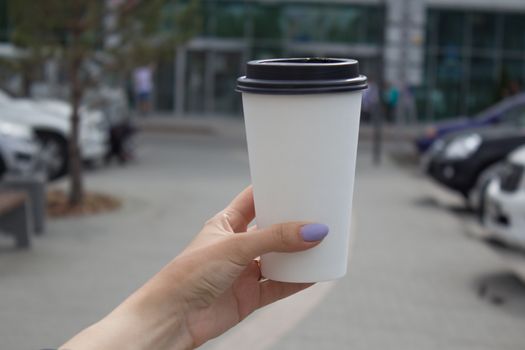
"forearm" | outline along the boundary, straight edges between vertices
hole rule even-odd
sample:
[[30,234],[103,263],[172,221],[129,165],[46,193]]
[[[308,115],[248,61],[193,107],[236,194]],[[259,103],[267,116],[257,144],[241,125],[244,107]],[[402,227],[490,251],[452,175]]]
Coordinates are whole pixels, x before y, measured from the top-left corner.
[[151,349],[181,350],[194,349],[193,340],[187,329],[184,317],[180,311],[174,312],[175,308],[163,308],[161,304],[156,304],[159,299],[167,299],[163,297],[156,298],[156,294],[163,292],[149,282],[116,309],[102,320],[85,329],[63,345],[60,349],[74,350],[95,349],[99,350],[130,349],[134,350]]
[[144,327],[142,322],[132,323],[128,320],[120,320],[117,318],[108,317],[84,330],[63,345],[60,349],[75,350],[79,350],[98,349],[96,350],[133,349],[139,350],[148,349],[185,350],[193,348],[192,340],[184,332],[173,327],[160,324],[152,327]]

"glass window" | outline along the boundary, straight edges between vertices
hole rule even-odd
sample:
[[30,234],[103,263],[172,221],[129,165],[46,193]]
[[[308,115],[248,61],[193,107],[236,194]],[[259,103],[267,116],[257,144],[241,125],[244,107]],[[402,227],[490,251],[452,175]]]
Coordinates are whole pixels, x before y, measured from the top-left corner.
[[436,80],[443,82],[452,82],[457,83],[463,80],[464,76],[462,61],[462,59],[457,50],[453,48],[450,48],[443,53],[438,55],[437,58]]
[[436,83],[436,86],[428,91],[428,95],[432,104],[435,119],[450,118],[461,114],[461,88],[460,84],[447,82]]
[[441,47],[454,48],[459,49],[464,43],[465,22],[466,16],[464,12],[460,11],[452,11],[444,10],[439,12],[437,27],[438,32],[437,37],[438,45]]
[[503,58],[501,63],[501,67],[500,78],[502,80],[516,81],[521,82],[523,81],[524,69],[524,60],[519,58]]
[[494,49],[496,45],[496,30],[497,32],[496,24],[499,17],[493,13],[472,13],[470,16],[470,25],[472,45],[473,48],[486,49]]
[[377,44],[383,41],[384,26],[383,11],[380,7],[348,5],[294,4],[291,4],[286,7],[284,14],[284,20],[286,27],[287,36],[290,40],[298,42],[307,42],[318,41],[348,43],[373,43]]
[[324,32],[320,40],[324,40],[334,42],[363,42],[365,38],[366,23],[364,16],[364,8],[356,7],[336,8],[332,7],[330,8],[326,8],[320,13],[323,23]]
[[497,100],[498,92],[497,81],[495,77],[495,59],[490,57],[479,57],[473,56],[470,61],[469,93],[466,97],[466,107],[468,114],[472,115],[489,106]]
[[502,98],[518,91],[525,81],[525,62],[523,58],[525,51],[525,15],[497,12],[454,10],[430,9],[427,14],[425,78],[429,106],[428,111],[434,111],[435,116],[452,116],[454,111],[470,115],[477,113]]
[[202,4],[203,10],[203,33],[205,36],[225,38],[238,38],[244,36],[246,15],[247,12],[245,3],[237,1],[207,1]]
[[365,10],[363,14],[364,25],[366,29],[364,35],[363,42],[369,43],[382,44],[384,36],[384,26],[385,22],[384,13],[384,9],[381,7],[365,7]]
[[436,57],[436,87],[430,90],[430,95],[433,105],[433,109],[437,118],[448,117],[460,114],[461,100],[461,82],[463,77],[462,62],[461,58],[454,48],[450,48],[447,53],[441,54]]
[[290,5],[285,9],[284,18],[285,19],[287,36],[290,40],[298,42],[304,42],[319,41],[323,35],[320,33],[323,31],[325,24],[324,18],[317,8],[311,5]]
[[246,13],[244,3],[232,3],[218,2],[215,7],[215,11],[214,15],[215,19],[215,35],[218,37],[236,38],[244,36],[244,32]]
[[213,36],[214,34],[214,10],[215,6],[214,2],[207,1],[202,3],[202,14],[203,30],[202,35],[207,36]]
[[254,38],[278,39],[282,39],[281,20],[282,6],[275,4],[258,4],[252,7],[253,33]]
[[429,98],[431,99],[432,107],[436,118],[451,117],[461,114],[461,107],[462,103],[461,92],[462,81],[464,80],[463,61],[456,48],[450,47],[443,53],[436,56],[436,87],[428,89]]
[[514,51],[519,50],[521,51],[525,49],[525,16],[523,15],[508,14],[503,16],[503,48],[506,50],[510,50]]
[[416,106],[417,116],[420,120],[428,121],[427,108],[428,89],[426,85],[421,85],[413,88],[414,98]]
[[472,56],[470,62],[470,76],[471,80],[478,81],[494,81],[495,75],[495,60],[493,57],[477,56]]

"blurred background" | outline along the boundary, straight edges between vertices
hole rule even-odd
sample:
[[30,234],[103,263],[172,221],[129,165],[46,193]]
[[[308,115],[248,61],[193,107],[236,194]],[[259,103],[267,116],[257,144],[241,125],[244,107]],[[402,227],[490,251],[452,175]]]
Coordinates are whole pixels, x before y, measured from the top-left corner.
[[243,74],[248,60],[284,57],[348,57],[357,59],[370,84],[363,96],[354,200],[352,257],[347,278],[319,284],[295,297],[255,313],[237,328],[202,347],[206,349],[523,349],[525,345],[525,84],[525,3],[521,0],[332,0],[328,1],[126,0],[0,0],[0,309],[0,348],[13,349],[56,347],[84,327],[101,318],[184,248],[204,223],[250,182],[241,97],[235,90],[236,79]]
[[[466,1],[459,4],[452,1],[337,1],[330,2],[312,1],[203,1],[192,19],[199,22],[192,38],[156,63],[153,77],[155,89],[153,100],[154,110],[174,114],[241,115],[241,102],[233,90],[236,76],[242,74],[246,60],[279,57],[312,56],[345,57],[349,55],[359,60],[362,70],[382,89],[392,85],[399,89],[408,88],[414,96],[417,112],[411,121],[400,115],[397,122],[427,122],[458,115],[473,114],[506,96],[520,90],[523,82],[524,28],[520,1],[507,1],[491,3],[484,1]],[[2,86],[17,94],[59,94],[60,86],[66,77],[55,62],[45,62],[32,77],[30,87],[24,86],[23,77],[7,69],[2,70]],[[4,0],[1,6],[0,36],[2,41],[1,56],[8,57],[22,53],[10,40],[15,25],[9,17],[8,0]],[[118,33],[112,31],[115,13],[109,7],[122,1],[108,1],[108,10],[100,16],[100,45],[112,46],[118,39]],[[127,86],[122,87],[131,95],[132,78],[128,77]],[[166,5],[166,13],[172,9]],[[159,30],[165,29],[159,23]]]

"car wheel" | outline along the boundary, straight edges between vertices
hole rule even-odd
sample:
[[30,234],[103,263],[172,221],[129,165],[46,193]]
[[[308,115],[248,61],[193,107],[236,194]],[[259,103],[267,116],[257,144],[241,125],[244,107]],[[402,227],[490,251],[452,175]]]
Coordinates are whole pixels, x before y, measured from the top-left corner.
[[479,174],[475,184],[468,194],[467,199],[467,204],[469,208],[470,208],[479,214],[480,209],[482,209],[483,201],[486,190],[491,180],[497,176],[503,164],[502,162],[498,162],[489,166],[485,169]]
[[61,136],[53,133],[45,132],[37,132],[37,137],[41,147],[41,156],[48,179],[52,180],[57,179],[65,175],[68,170],[68,152],[67,141]]

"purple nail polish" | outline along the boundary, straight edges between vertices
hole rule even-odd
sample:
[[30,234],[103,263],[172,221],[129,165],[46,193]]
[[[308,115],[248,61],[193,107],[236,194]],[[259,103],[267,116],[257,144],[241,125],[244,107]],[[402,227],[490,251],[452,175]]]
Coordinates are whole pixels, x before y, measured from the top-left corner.
[[329,228],[327,225],[316,223],[312,224],[308,224],[301,227],[300,232],[301,235],[304,241],[310,242],[319,241],[323,239],[328,233],[329,232]]

